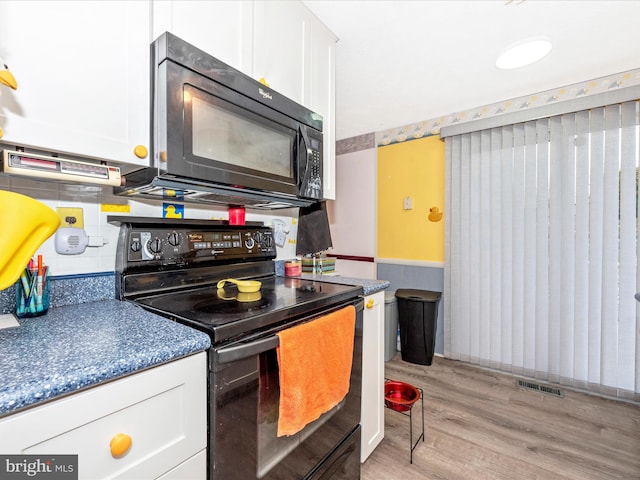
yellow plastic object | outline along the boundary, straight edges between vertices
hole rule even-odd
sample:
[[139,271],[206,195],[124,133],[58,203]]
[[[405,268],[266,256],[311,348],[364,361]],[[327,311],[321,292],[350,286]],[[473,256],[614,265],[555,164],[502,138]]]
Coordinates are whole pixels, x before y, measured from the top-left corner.
[[374,304],[374,299],[372,298],[370,299],[369,299],[366,305],[366,308],[371,309],[369,308],[373,308]]
[[0,190],[0,227],[3,233],[0,237],[0,290],[4,290],[11,286],[19,279],[22,272],[41,244],[54,233],[60,224],[60,220],[56,212],[37,200],[17,193]]
[[120,457],[126,453],[130,448],[132,444],[132,439],[129,435],[122,433],[118,433],[112,437],[110,443],[110,447],[111,455],[116,458]]
[[0,67],[0,84],[6,85],[14,90],[17,90],[17,82],[15,78],[9,70],[4,69],[2,64]]
[[428,216],[428,219],[433,222],[437,222],[441,220],[443,215],[443,213],[439,211],[439,208],[434,206],[430,210],[430,212]]
[[56,207],[56,213],[60,219],[61,223],[60,227],[84,228],[83,208],[65,207]]
[[126,203],[124,204],[100,204],[100,212],[115,213],[115,212],[122,213],[131,213],[131,209],[130,204]]
[[243,302],[253,302],[257,301],[261,299],[261,291],[253,292],[238,292],[236,296],[231,296],[227,295],[224,289],[220,288],[217,292],[218,297],[223,300]]
[[251,280],[243,280],[229,279],[225,279],[218,282],[217,287],[219,289],[223,288],[226,282],[236,284],[239,292],[248,293],[256,292],[260,290],[261,285],[261,281]]
[[134,153],[136,157],[143,159],[147,157],[148,153],[148,149],[145,146],[141,145],[137,145],[134,149]]

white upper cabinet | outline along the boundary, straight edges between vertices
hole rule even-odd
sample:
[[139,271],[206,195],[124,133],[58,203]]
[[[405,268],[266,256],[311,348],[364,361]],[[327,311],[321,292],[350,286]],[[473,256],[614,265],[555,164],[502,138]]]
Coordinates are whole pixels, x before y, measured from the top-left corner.
[[252,76],[257,79],[264,78],[268,85],[276,91],[299,103],[304,105],[305,81],[309,76],[306,70],[305,60],[310,57],[310,46],[307,36],[308,22],[307,11],[301,3],[288,1],[257,1],[254,8],[254,17],[255,33],[253,41],[254,50]]
[[309,83],[306,90],[305,103],[310,109],[322,115],[324,120],[323,129],[323,150],[324,162],[323,166],[324,194],[324,199],[335,199],[336,195],[335,114],[335,48],[337,39],[326,27],[316,19],[310,29],[312,41]]
[[253,66],[251,75],[257,79],[263,78],[275,90],[323,116],[324,198],[335,199],[335,46],[337,39],[302,3],[289,1],[256,1],[254,8]]
[[16,78],[19,88],[15,91],[0,86],[0,126],[5,134],[0,141],[9,147],[24,146],[44,151],[117,162],[148,164],[149,159],[136,157],[134,150],[140,151],[149,148],[149,79],[150,3],[145,1],[72,1],[40,2],[0,1],[0,54]]
[[153,39],[168,31],[200,49],[233,67],[245,73],[250,73],[252,65],[252,56],[253,2],[248,0],[236,1],[171,0],[154,0],[153,5]]
[[0,55],[17,79],[19,89],[15,91],[0,85],[0,127],[4,134],[0,142],[8,147],[23,146],[49,153],[57,153],[117,163],[148,165],[150,141],[150,43],[167,30],[257,80],[264,78],[271,88],[322,115],[324,119],[324,152],[325,198],[335,198],[335,80],[334,61],[336,37],[299,1],[190,1],[186,0],[90,1],[24,1],[2,0],[0,4]]

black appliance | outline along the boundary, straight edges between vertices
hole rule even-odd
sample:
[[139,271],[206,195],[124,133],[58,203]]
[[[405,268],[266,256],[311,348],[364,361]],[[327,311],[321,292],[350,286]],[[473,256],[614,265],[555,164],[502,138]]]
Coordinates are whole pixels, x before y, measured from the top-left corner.
[[[276,276],[274,259],[276,255],[272,229],[259,224],[231,226],[225,221],[176,220],[127,217],[108,217],[109,222],[120,226],[116,263],[116,291],[119,299],[133,302],[153,312],[210,334],[212,345],[208,353],[209,370],[208,377],[208,478],[229,480],[268,479],[356,479],[360,477],[360,425],[363,288]],[[310,322],[348,305],[355,305],[356,315],[352,367],[349,392],[340,403],[295,435],[283,437],[276,436],[279,396],[279,374],[276,350],[278,342],[277,332],[305,322]],[[258,280],[263,284],[257,294],[239,292],[227,283],[223,289],[217,289],[217,281],[229,278]]]
[[150,166],[125,173],[125,186],[114,188],[114,193],[122,195],[143,195],[161,199],[168,196],[177,196],[184,201],[237,205],[268,209],[307,206],[323,197],[322,184],[323,152],[322,117],[166,31],[152,45],[152,152]]

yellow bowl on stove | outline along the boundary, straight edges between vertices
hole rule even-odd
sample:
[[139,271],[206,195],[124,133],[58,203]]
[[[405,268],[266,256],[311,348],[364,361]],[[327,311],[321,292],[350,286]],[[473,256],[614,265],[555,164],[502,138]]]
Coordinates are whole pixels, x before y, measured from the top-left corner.
[[217,288],[222,289],[227,281],[236,285],[239,292],[248,293],[258,292],[261,286],[261,282],[256,280],[248,280],[226,279],[222,279],[217,284]]
[[220,288],[217,292],[218,298],[229,301],[237,301],[243,303],[248,302],[253,302],[261,300],[262,296],[260,291],[254,292],[238,292],[235,296],[231,296],[227,295],[224,289]]

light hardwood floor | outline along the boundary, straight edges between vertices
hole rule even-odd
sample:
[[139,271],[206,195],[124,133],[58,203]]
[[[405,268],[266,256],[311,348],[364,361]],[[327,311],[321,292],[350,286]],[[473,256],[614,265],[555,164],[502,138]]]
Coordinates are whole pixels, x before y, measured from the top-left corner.
[[[608,399],[559,387],[564,394],[563,398],[518,388],[515,384],[515,377],[436,357],[430,367],[401,361],[401,355],[397,354],[385,367],[386,378],[407,382],[424,390],[425,438],[414,451],[413,464],[409,464],[409,417],[385,408],[385,438],[362,466],[361,478],[365,480],[476,479],[640,479],[640,405]],[[414,436],[420,431],[418,402],[413,410]]]

